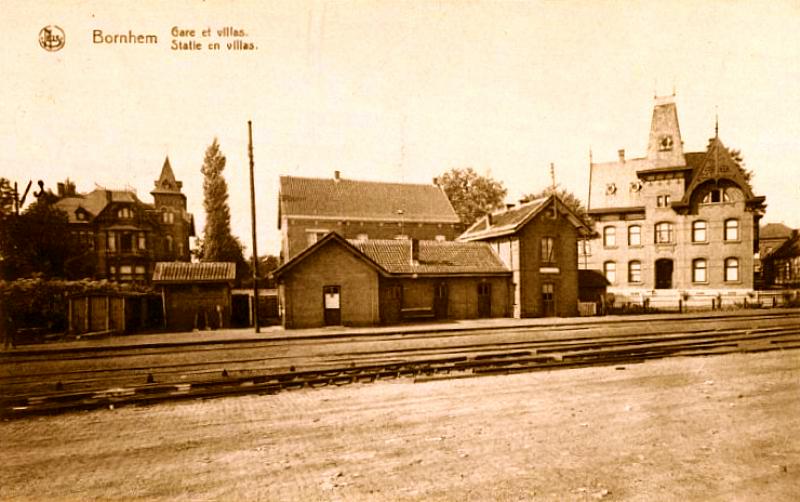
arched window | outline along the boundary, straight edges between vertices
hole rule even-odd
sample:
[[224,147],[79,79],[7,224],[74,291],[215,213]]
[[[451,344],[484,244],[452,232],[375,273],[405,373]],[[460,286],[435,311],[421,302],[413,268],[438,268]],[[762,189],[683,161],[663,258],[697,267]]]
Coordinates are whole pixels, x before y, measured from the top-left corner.
[[641,283],[641,261],[630,261],[628,265],[628,283]]
[[673,227],[671,223],[667,222],[660,222],[655,225],[655,243],[673,243]]
[[604,274],[609,283],[615,283],[616,279],[616,266],[615,262],[611,261],[606,261],[603,266],[604,270]]
[[725,271],[725,280],[730,282],[739,281],[739,262],[738,258],[727,258],[724,263]]
[[702,220],[692,222],[692,242],[707,242],[707,222]]
[[707,282],[707,260],[702,258],[692,260],[692,282]]
[[612,247],[616,246],[616,228],[612,226],[608,226],[603,228],[603,243],[604,247]]
[[166,247],[168,252],[171,253],[173,252],[173,240],[172,236],[168,236],[170,235],[166,236]]
[[628,246],[641,246],[641,225],[633,225],[628,228]]
[[736,219],[729,219],[724,221],[724,241],[735,241],[739,240],[739,221]]

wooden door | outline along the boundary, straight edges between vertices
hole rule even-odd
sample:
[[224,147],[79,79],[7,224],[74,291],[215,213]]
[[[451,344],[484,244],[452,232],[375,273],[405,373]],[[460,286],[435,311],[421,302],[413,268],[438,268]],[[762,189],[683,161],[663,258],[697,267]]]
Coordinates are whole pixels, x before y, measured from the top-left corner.
[[380,299],[381,313],[381,321],[385,324],[395,324],[401,321],[402,296],[403,290],[401,284],[389,284],[383,288]]
[[491,317],[491,283],[478,283],[478,317],[485,318]]
[[544,317],[550,317],[555,316],[555,285],[552,283],[542,283],[542,311]]
[[433,307],[434,311],[434,317],[437,319],[443,319],[447,318],[448,312],[448,288],[446,282],[442,282],[435,285],[434,298],[434,303]]

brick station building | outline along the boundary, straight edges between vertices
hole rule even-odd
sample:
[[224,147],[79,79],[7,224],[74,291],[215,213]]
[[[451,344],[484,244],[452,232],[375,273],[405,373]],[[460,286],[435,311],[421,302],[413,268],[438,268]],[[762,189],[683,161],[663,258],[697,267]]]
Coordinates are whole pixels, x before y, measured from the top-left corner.
[[477,221],[458,238],[462,242],[484,242],[492,246],[505,264],[512,272],[512,303],[511,314],[516,317],[578,316],[578,282],[577,243],[579,238],[586,238],[592,235],[592,231],[558,196],[552,195],[487,215]]
[[452,240],[460,234],[463,228],[458,217],[443,190],[437,185],[380,182],[352,180],[341,177],[339,171],[335,171],[334,177],[329,179],[282,176],[280,182],[278,224],[282,239],[281,262],[286,262],[333,230],[346,239],[385,239]]

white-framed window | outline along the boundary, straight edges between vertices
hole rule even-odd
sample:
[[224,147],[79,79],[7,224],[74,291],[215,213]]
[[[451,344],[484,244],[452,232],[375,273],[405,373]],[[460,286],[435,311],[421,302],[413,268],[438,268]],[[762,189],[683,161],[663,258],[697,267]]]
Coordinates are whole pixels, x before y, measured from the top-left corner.
[[692,222],[692,242],[707,242],[707,221],[699,220]]
[[167,252],[172,253],[173,251],[173,237],[169,235],[167,235],[165,239]]
[[603,230],[603,243],[604,247],[612,247],[616,246],[616,228],[612,226],[606,226]]
[[609,283],[614,284],[616,281],[616,263],[612,261],[606,261],[603,265],[604,274]]
[[165,208],[163,209],[162,210],[162,222],[165,224],[173,224],[174,222],[174,213],[169,210]]
[[145,250],[146,248],[146,235],[143,231],[138,234],[137,242],[137,246],[139,250]]
[[122,265],[119,269],[120,275],[119,280],[124,282],[125,281],[131,281],[133,278],[133,267],[130,265]]
[[724,241],[735,241],[739,240],[739,221],[736,219],[727,219],[724,223]]
[[732,257],[730,258],[726,258],[724,262],[725,277],[725,281],[732,282],[739,281],[739,262],[738,258]]
[[670,195],[666,194],[664,195],[658,195],[657,198],[657,207],[668,207],[670,204]]
[[316,230],[306,230],[307,245],[312,245],[319,241],[322,237],[328,233],[328,230],[322,229]]
[[673,227],[671,223],[667,222],[660,222],[655,225],[655,241],[657,244],[672,243],[673,241]]
[[707,260],[703,258],[699,258],[692,261],[692,281],[698,283],[707,282]]
[[121,219],[130,219],[133,217],[133,213],[131,209],[126,207],[125,207],[118,209],[117,216]]
[[629,261],[628,268],[628,283],[641,283],[641,262],[637,260]]
[[631,225],[628,229],[628,246],[641,246],[641,225]]

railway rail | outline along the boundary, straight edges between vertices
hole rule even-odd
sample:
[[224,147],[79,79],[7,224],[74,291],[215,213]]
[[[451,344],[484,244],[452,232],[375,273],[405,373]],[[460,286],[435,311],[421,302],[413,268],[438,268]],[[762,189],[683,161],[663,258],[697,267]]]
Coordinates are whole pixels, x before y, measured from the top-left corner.
[[[417,381],[605,365],[629,365],[652,359],[675,356],[700,356],[738,352],[800,349],[800,315],[750,317],[751,321],[778,320],[780,325],[745,328],[738,326],[723,327],[727,318],[717,320],[713,326],[701,322],[692,329],[670,329],[665,325],[642,333],[641,325],[627,325],[627,332],[575,334],[573,330],[554,333],[552,329],[503,329],[477,335],[473,333],[417,333],[405,336],[379,335],[357,339],[360,343],[369,338],[370,343],[360,348],[353,346],[353,337],[330,338],[325,344],[327,350],[302,356],[288,353],[268,356],[242,357],[175,364],[124,365],[120,367],[94,367],[65,371],[43,371],[1,378],[0,416],[11,417],[131,404],[147,404],[161,401],[245,394],[269,394],[285,390],[355,383],[395,378],[413,378]],[[153,355],[170,356],[180,348],[156,347],[147,354],[128,350],[109,353],[73,351],[60,356],[62,361],[106,361],[124,354],[133,358]],[[235,345],[235,352],[291,345],[288,340]],[[17,362],[35,364],[42,355],[23,356]],[[301,352],[314,342],[294,342]],[[213,354],[214,347],[210,346],[199,349]],[[470,340],[481,335],[487,340]],[[496,340],[503,333],[507,339]]]

